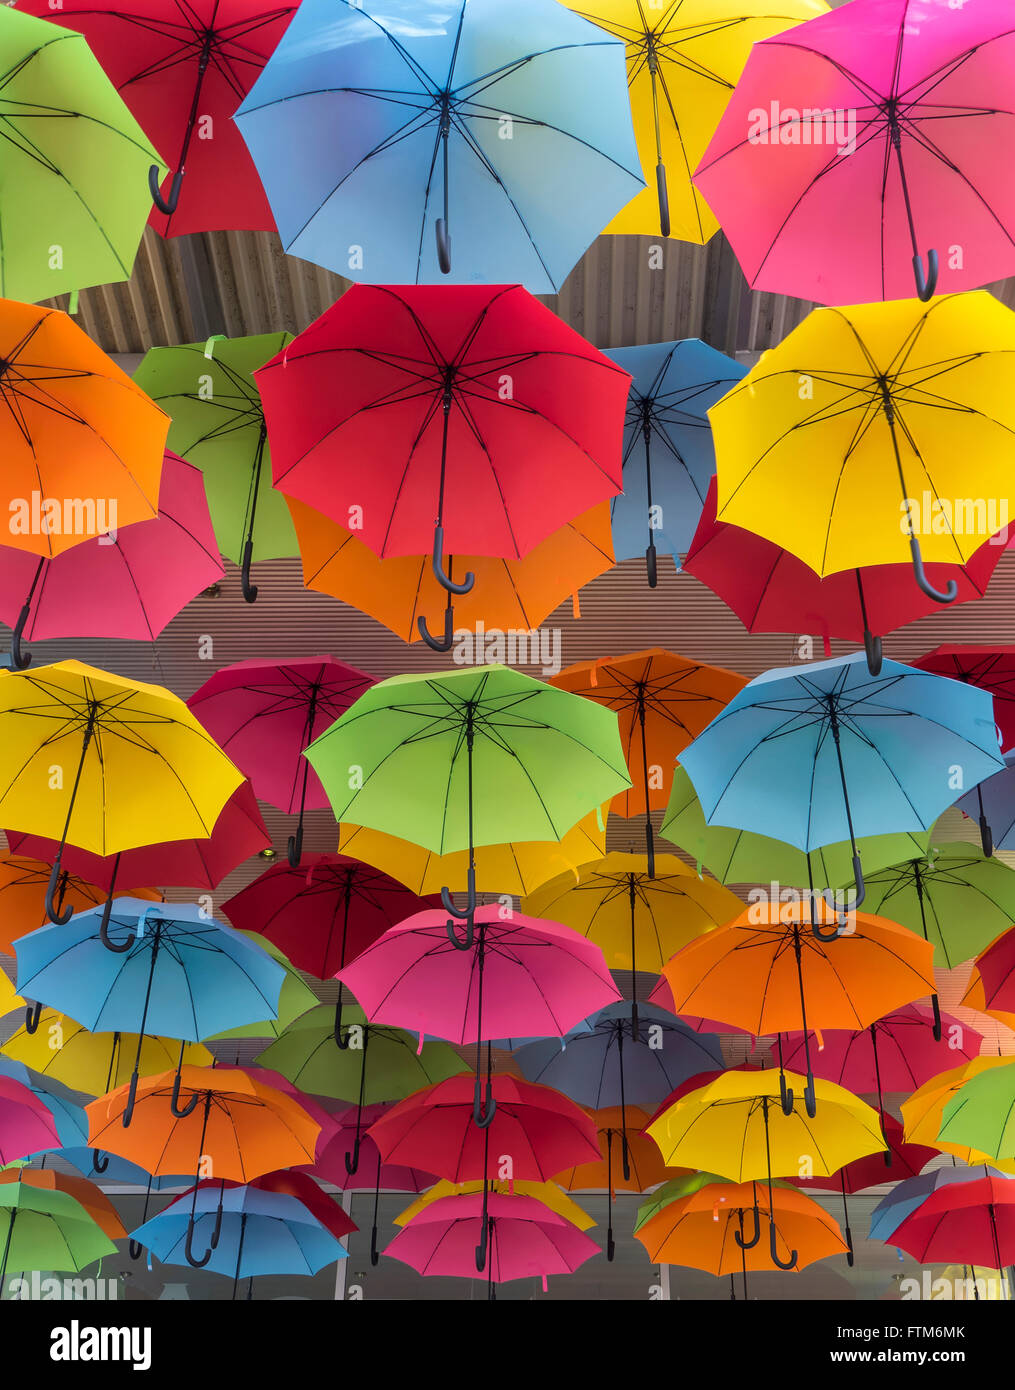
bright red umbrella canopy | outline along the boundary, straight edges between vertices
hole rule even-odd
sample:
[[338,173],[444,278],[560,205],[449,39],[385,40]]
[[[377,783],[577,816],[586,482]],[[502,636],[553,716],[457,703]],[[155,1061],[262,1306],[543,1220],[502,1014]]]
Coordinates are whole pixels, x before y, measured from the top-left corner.
[[937,1189],[898,1226],[890,1238],[891,1244],[907,1252],[923,1264],[940,1263],[978,1264],[993,1268],[1001,1268],[1015,1262],[1015,1179],[989,1173],[975,1177],[969,1182],[949,1183]]
[[[341,1101],[340,1107],[331,1113],[337,1127],[333,1133],[319,1143],[314,1165],[301,1165],[299,1170],[345,1190],[358,1191],[379,1188],[416,1193],[422,1192],[436,1181],[436,1175],[416,1168],[383,1163],[379,1150],[369,1134],[362,1134],[362,1127],[371,1125],[391,1107],[387,1104],[376,1104],[363,1107],[361,1112]],[[358,1135],[359,1139],[358,1161],[352,1174],[348,1171],[347,1157],[352,1163]]]
[[255,375],[265,408],[275,486],[348,528],[380,556],[430,553],[436,521],[443,526],[445,552],[520,558],[554,530],[622,488],[622,436],[630,376],[519,286],[355,286]]
[[1006,751],[1015,746],[1015,647],[949,645],[945,644],[914,660],[911,664],[920,669],[968,683],[989,691],[994,697],[994,716],[1000,733],[1002,750]]
[[252,229],[275,230],[268,201],[245,144],[231,118],[281,38],[297,5],[272,3],[268,0],[131,0],[125,5],[94,0],[61,0],[55,9],[50,0],[22,0],[18,8],[83,33],[99,62],[171,171],[161,189],[168,196],[174,172],[186,164],[177,210],[169,219],[154,209],[150,221],[164,237],[211,230]]

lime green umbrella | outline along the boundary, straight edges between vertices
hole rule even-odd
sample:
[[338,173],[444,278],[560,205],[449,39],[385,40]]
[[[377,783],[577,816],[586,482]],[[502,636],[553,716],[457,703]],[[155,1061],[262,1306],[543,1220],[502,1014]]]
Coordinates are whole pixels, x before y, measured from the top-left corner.
[[944,1107],[938,1137],[941,1141],[974,1149],[997,1160],[1015,1159],[1015,1057],[1008,1064],[996,1066],[973,1075],[964,1081]]
[[299,555],[295,530],[284,497],[273,488],[270,454],[261,400],[252,373],[292,341],[292,335],[284,332],[231,339],[216,336],[203,343],[150,349],[138,367],[133,380],[172,417],[167,447],[202,469],[215,534],[221,553],[242,567],[243,594],[248,603],[256,600],[257,590],[250,582],[251,561]]
[[472,917],[476,904],[474,847],[520,841],[559,840],[583,817],[630,784],[615,711],[505,667],[492,664],[430,676],[397,676],[374,685],[308,748],[305,754],[324,785],[337,819],[397,836],[441,855],[469,850],[467,907],[456,908],[446,887],[440,891],[446,910],[469,923],[463,950],[472,945]]
[[255,932],[244,931],[240,933],[276,960],[286,972],[279,999],[278,1018],[249,1023],[224,1032],[206,1040],[215,1042],[267,1037],[278,1038],[287,1026],[318,1004],[318,1000],[284,952],[266,938]]
[[[809,854],[788,843],[751,832],[707,824],[697,794],[685,769],[676,765],[670,797],[659,834],[688,853],[723,883],[767,883],[774,880],[785,886],[807,887],[841,883],[852,878],[852,847],[849,840],[812,850]],[[929,838],[929,832],[919,834],[903,833],[863,838],[857,841],[865,873],[914,856],[926,857]]]
[[140,239],[151,209],[147,170],[154,162],[163,177],[167,169],[80,34],[4,6],[0,8],[0,122],[4,138],[0,200],[0,297],[32,303],[87,286],[129,280]]
[[0,1270],[0,1289],[4,1286],[8,1268],[20,1271],[40,1269],[76,1272],[104,1256],[116,1253],[116,1247],[77,1200],[65,1192],[29,1186],[18,1182],[0,1184],[0,1229],[3,1233],[4,1248]]

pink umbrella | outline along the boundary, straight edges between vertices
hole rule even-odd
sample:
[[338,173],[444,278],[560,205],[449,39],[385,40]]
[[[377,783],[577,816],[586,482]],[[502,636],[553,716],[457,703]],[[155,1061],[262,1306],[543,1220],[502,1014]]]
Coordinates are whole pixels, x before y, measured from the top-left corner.
[[87,540],[51,559],[0,546],[0,619],[13,626],[12,663],[21,670],[31,663],[31,655],[21,650],[20,639],[91,637],[154,641],[168,623],[200,592],[222,578],[224,572],[212,526],[201,469],[165,451],[157,517]]
[[476,1043],[475,1111],[481,1115],[482,1043],[496,1038],[561,1036],[600,1008],[623,999],[611,977],[601,948],[571,928],[509,911],[506,917],[498,904],[478,907],[468,933],[471,949],[461,949],[446,911],[422,911],[384,933],[337,976],[351,989],[370,1021],[437,1036],[457,1044]]
[[[755,46],[693,180],[718,217],[751,286],[829,305],[911,297],[914,274],[920,299],[929,299],[938,282],[949,293],[978,287],[1015,273],[1015,182],[1011,178],[1015,35],[1007,0],[855,0]],[[927,247],[931,248],[925,275],[921,253]]]
[[42,1099],[26,1086],[10,1077],[0,1076],[0,1165],[46,1150],[59,1149],[62,1145],[53,1115]]
[[599,1247],[589,1236],[534,1197],[521,1195],[466,1193],[441,1198],[424,1207],[394,1238],[383,1253],[416,1269],[422,1275],[470,1278],[481,1268],[478,1251],[488,1248],[487,1277],[490,1298],[495,1284],[526,1277],[542,1277],[544,1290],[547,1275],[570,1273],[599,1252]]
[[300,813],[296,833],[289,839],[288,856],[293,868],[301,861],[304,809],[323,809],[331,805],[320,782],[302,751],[356,701],[375,682],[373,677],[328,655],[273,662],[257,659],[238,662],[217,671],[188,701],[188,706],[211,735],[250,779],[256,795],[290,814]]
[[[211,889],[244,861],[272,844],[248,781],[239,786],[222,809],[209,838],[164,842],[121,852],[110,856],[99,856],[69,845],[64,850],[61,863],[67,872],[105,890],[111,899],[114,891],[123,892],[153,884],[166,886]],[[51,864],[59,848],[59,842],[6,830],[12,853],[28,856]]]

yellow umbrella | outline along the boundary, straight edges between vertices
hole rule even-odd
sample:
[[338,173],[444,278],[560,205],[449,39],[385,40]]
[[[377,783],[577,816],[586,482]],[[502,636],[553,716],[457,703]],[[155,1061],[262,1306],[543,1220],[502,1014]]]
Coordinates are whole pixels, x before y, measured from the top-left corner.
[[244,779],[240,772],[176,695],[161,687],[128,680],[71,660],[36,670],[0,673],[0,822],[13,829],[59,841],[47,892],[47,913],[52,921],[66,922],[72,910],[57,916],[53,901],[65,842],[105,857],[127,849],[167,841],[209,837],[225,803]]
[[939,1133],[945,1106],[959,1090],[965,1081],[997,1066],[1011,1063],[1011,1057],[989,1057],[980,1056],[930,1079],[914,1092],[900,1107],[905,1141],[926,1145],[951,1154],[970,1165],[987,1164],[1007,1172],[1015,1173],[1015,1160],[999,1160],[983,1151],[939,1139]]
[[[487,1183],[487,1191],[504,1195],[521,1195],[534,1197],[583,1232],[598,1224],[558,1186],[551,1182],[519,1181],[511,1182],[493,1179]],[[394,1224],[401,1226],[408,1224],[418,1213],[439,1199],[449,1196],[484,1192],[483,1180],[457,1183],[445,1179],[439,1181],[417,1197],[413,1203],[394,1218]]]
[[756,532],[797,556],[822,576],[864,566],[912,561],[919,587],[942,603],[954,598],[954,580],[943,594],[932,587],[923,570],[924,561],[961,564],[1008,522],[1007,503],[1015,461],[1015,394],[1011,389],[1012,355],[1015,350],[1015,314],[984,290],[966,294],[815,310],[779,346],[767,352],[745,378],[709,411],[716,450],[718,484],[717,519]]
[[646,186],[606,227],[605,232],[672,236],[698,244],[707,243],[719,224],[690,179],[718,124],[754,43],[827,11],[823,0],[565,0],[567,6],[625,41],[632,112]]
[[[581,865],[602,858],[605,853],[607,803],[578,822],[560,841],[517,842],[475,848],[476,891],[524,896],[555,874],[566,873],[573,884]],[[468,850],[439,856],[426,848],[370,828],[342,824],[339,829],[338,850],[388,874],[422,897],[439,893],[443,885],[453,892],[467,890]]]
[[21,1008],[25,1006],[26,1001],[17,994],[14,984],[4,972],[0,970],[0,1018]]

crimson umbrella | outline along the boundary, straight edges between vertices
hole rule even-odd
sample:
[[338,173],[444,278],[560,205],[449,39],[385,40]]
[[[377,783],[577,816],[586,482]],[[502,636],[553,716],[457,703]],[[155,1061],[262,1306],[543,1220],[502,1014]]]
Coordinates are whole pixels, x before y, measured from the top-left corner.
[[[231,118],[285,31],[296,5],[259,0],[133,0],[126,6],[98,0],[21,0],[19,8],[80,32],[157,150],[175,166],[166,198],[160,192],[157,166],[153,166],[148,179],[156,208],[150,222],[165,236],[210,230],[252,229],[275,230],[267,199],[244,142]],[[180,200],[186,166],[186,197]]]
[[198,594],[224,575],[200,470],[167,450],[164,455],[157,516],[85,541],[51,558],[6,546],[0,547],[0,618],[13,628],[11,655],[13,665],[22,670],[31,663],[31,655],[21,649],[21,638],[100,637],[154,642],[168,623]]
[[[699,523],[682,568],[708,586],[730,608],[751,633],[812,633],[823,638],[825,658],[831,657],[830,638],[865,643],[871,674],[878,675],[881,663],[881,636],[940,609],[937,603],[912,584],[912,569],[908,563],[866,566],[821,577],[795,555],[764,537],[716,519],[717,479],[712,477]],[[925,567],[934,586],[944,590],[951,579],[957,584],[956,603],[982,599],[1009,538],[1001,531],[977,549],[965,565],[934,563]]]
[[296,833],[288,839],[288,858],[293,868],[299,864],[302,850],[304,810],[328,808],[329,799],[302,751],[334,722],[375,681],[371,676],[328,655],[274,662],[257,659],[237,662],[218,671],[187,701],[190,710],[251,781],[255,795],[291,815],[299,812]]
[[[232,926],[264,936],[283,951],[293,964],[323,981],[336,975],[389,928],[429,906],[439,907],[439,896],[422,898],[388,875],[341,853],[320,853],[309,856],[298,869],[286,863],[273,865],[222,907]],[[344,1050],[349,1044],[341,1032],[343,983],[340,979],[335,1021],[335,1043]]]
[[[444,569],[445,541],[449,553],[520,558],[557,528],[622,488],[622,438],[630,376],[519,286],[355,286],[254,375],[264,404],[276,487],[350,529],[380,557],[432,552],[433,572],[447,593],[467,593],[475,582],[472,572],[454,578]],[[442,640],[431,637],[420,617],[419,632],[436,650],[451,650],[454,620],[449,606]]]
[[978,1168],[971,1171],[971,1180],[967,1182],[958,1178],[937,1189],[909,1214],[891,1234],[891,1243],[924,1264],[955,1263],[982,1265],[999,1270],[1015,1261],[1015,1180],[994,1171]]

